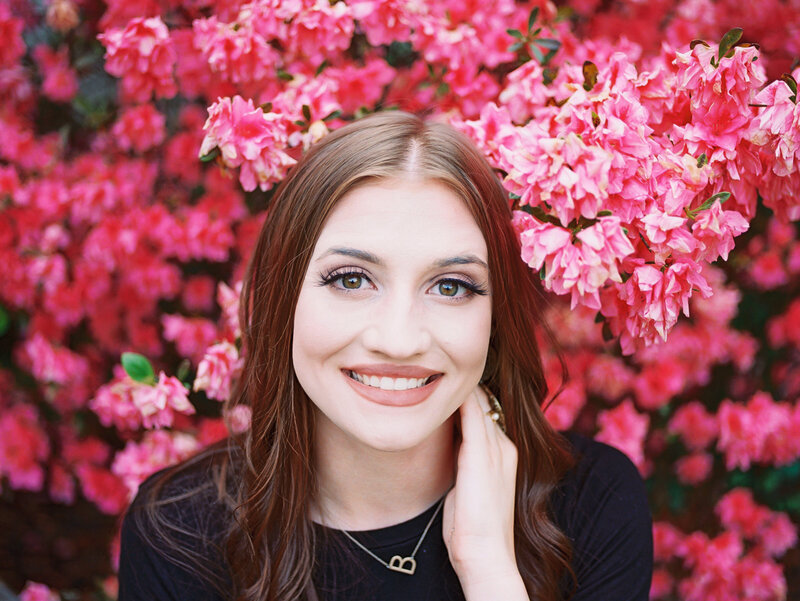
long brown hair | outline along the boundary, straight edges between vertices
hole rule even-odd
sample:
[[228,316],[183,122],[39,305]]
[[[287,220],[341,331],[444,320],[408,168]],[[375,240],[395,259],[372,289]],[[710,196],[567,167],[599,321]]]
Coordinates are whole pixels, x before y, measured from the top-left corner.
[[[225,447],[212,448],[191,464],[211,459],[218,497],[230,511],[223,552],[229,571],[228,595],[237,600],[292,601],[314,596],[311,580],[316,545],[308,509],[316,490],[312,461],[314,426],[312,405],[292,370],[292,327],[297,299],[313,250],[328,215],[347,192],[370,181],[401,176],[405,173],[446,184],[465,202],[486,239],[492,292],[492,331],[484,381],[503,403],[509,437],[518,448],[515,529],[517,563],[531,597],[545,601],[560,599],[564,573],[570,572],[570,542],[555,524],[549,511],[549,496],[573,461],[564,441],[547,423],[539,403],[548,395],[536,338],[536,327],[541,326],[533,273],[521,261],[506,193],[489,164],[469,140],[447,125],[427,122],[404,112],[388,112],[365,117],[326,136],[305,155],[278,187],[246,272],[240,305],[245,363],[238,390],[231,402],[248,404],[252,410],[251,427],[245,436],[230,439]],[[180,563],[201,572],[200,555],[175,543],[175,527],[164,517],[164,484],[179,473],[180,467],[168,472],[149,490],[144,535],[150,530]]]

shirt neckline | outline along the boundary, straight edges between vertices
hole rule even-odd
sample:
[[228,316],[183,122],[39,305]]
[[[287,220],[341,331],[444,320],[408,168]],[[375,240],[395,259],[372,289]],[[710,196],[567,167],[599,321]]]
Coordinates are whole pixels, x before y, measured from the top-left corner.
[[[375,529],[361,530],[348,530],[347,533],[371,550],[380,549],[418,541],[428,523],[439,504],[441,498],[420,514],[397,524]],[[346,540],[346,536],[342,530],[330,527],[314,522],[313,526],[316,531],[324,536],[340,537]],[[427,533],[426,538],[437,536],[441,537],[442,512],[440,511]]]

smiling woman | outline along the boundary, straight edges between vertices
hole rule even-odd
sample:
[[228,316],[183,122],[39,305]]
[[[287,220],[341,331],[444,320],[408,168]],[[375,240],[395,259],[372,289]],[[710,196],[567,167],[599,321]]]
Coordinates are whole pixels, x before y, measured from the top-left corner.
[[520,259],[505,192],[488,164],[471,144],[451,128],[402,113],[387,113],[362,119],[327,136],[300,161],[280,187],[258,241],[244,283],[241,320],[246,363],[234,402],[252,407],[250,430],[146,481],[124,521],[120,563],[120,599],[368,600],[466,599],[472,600],[647,600],[652,558],[649,515],[640,476],[625,457],[603,445],[553,431],[539,407],[547,392],[536,342],[537,314],[533,276]]

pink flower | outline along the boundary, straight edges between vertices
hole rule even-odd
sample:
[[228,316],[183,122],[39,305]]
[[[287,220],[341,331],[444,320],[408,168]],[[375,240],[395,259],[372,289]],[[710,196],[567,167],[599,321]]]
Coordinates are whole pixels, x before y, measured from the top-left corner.
[[[688,316],[689,312],[689,300],[695,291],[708,298],[712,292],[701,272],[700,264],[688,261],[677,261],[662,270],[646,264],[635,267],[630,278],[615,290],[607,292],[603,297],[601,311],[609,320],[613,331],[621,336],[620,340],[624,353],[629,354],[634,350],[634,340],[640,339],[646,344],[652,344],[659,338],[666,340],[667,334],[676,323],[681,312]],[[611,295],[618,295],[616,299]]]
[[372,57],[367,59],[363,66],[348,63],[338,67],[327,67],[324,72],[329,79],[336,81],[337,87],[337,98],[341,105],[343,111],[347,113],[354,113],[361,107],[372,109],[380,99],[386,86],[396,78],[396,71],[381,58]]
[[182,304],[188,311],[197,312],[208,312],[214,307],[214,296],[216,285],[216,281],[210,276],[204,275],[190,276],[185,283],[181,295]]
[[111,383],[101,386],[89,402],[89,406],[98,416],[102,424],[107,427],[112,426],[122,431],[139,429],[142,422],[142,414],[134,403],[133,398],[133,391],[144,385],[129,378],[120,367],[116,370],[115,378]]
[[679,407],[668,423],[668,430],[680,436],[685,446],[692,451],[699,451],[705,449],[718,436],[718,426],[715,417],[707,412],[702,404],[696,400]]
[[615,408],[600,412],[597,419],[599,430],[595,439],[615,447],[625,453],[643,474],[647,471],[643,446],[649,423],[649,415],[636,412],[632,400],[626,400]]
[[708,478],[713,464],[713,457],[708,453],[698,452],[679,458],[675,465],[675,471],[680,482],[686,485],[696,485]]
[[686,386],[688,378],[687,370],[683,362],[676,357],[665,354],[661,361],[645,364],[639,374],[633,380],[633,388],[636,394],[637,406],[649,410],[656,410],[667,404],[673,397],[681,392]]
[[217,302],[222,310],[223,319],[225,331],[233,340],[241,337],[239,318],[239,299],[241,294],[242,282],[238,281],[232,289],[225,282],[219,282],[217,290]]
[[36,491],[41,490],[44,483],[44,472],[41,465],[50,453],[49,439],[41,425],[37,411],[30,405],[17,404],[3,410],[0,414],[0,476],[6,476],[12,488]]
[[75,95],[78,89],[77,75],[69,65],[68,48],[65,46],[55,52],[45,45],[40,45],[35,48],[33,53],[40,70],[43,74],[42,93],[55,102],[69,102]]
[[46,585],[30,581],[27,581],[24,588],[21,592],[19,597],[20,601],[59,601],[59,595],[48,587]]
[[349,47],[354,30],[354,25],[351,8],[340,0],[332,4],[327,0],[303,0],[301,9],[294,14],[286,35],[286,39],[290,51],[306,58],[314,65],[320,65],[326,57],[345,50]]
[[69,471],[59,463],[51,463],[49,473],[49,483],[48,492],[51,500],[55,502],[70,505],[74,504],[75,500],[75,482]]
[[128,491],[120,478],[103,467],[95,466],[88,464],[77,465],[76,472],[84,497],[95,504],[102,512],[111,515],[117,515],[121,513],[128,503]]
[[683,546],[685,535],[673,525],[667,522],[660,521],[656,521],[653,525],[654,557],[655,561],[666,562],[677,556],[683,555],[685,551]]
[[226,422],[231,433],[238,434],[246,431],[250,428],[252,413],[251,409],[248,405],[237,404],[232,407],[225,415]]
[[189,434],[181,432],[168,432],[161,430],[145,432],[141,442],[128,441],[124,449],[116,454],[111,467],[111,472],[120,478],[127,488],[129,500],[134,497],[141,482],[154,472],[187,458],[200,448],[196,438]]
[[27,340],[19,350],[19,359],[21,364],[29,369],[35,378],[42,383],[48,382],[63,385],[69,385],[88,377],[89,365],[87,358],[72,351],[67,348],[53,345],[41,335],[42,334],[37,333]]
[[798,541],[798,530],[787,514],[780,512],[772,512],[770,518],[765,525],[763,525],[758,534],[758,539],[765,551],[773,557],[780,557],[787,551],[795,547]]
[[506,76],[506,84],[499,96],[499,100],[503,108],[507,110],[514,122],[522,124],[527,122],[537,109],[545,105],[548,97],[548,89],[543,80],[543,69],[538,61],[531,60],[525,63]]
[[124,110],[112,128],[112,133],[119,148],[123,150],[133,150],[142,153],[161,144],[165,138],[165,116],[156,109],[152,104],[148,103]]
[[[258,3],[252,3],[249,11],[244,9],[236,23],[223,23],[215,16],[204,19],[193,20],[194,46],[205,58],[212,71],[223,75],[225,79],[237,84],[260,82],[274,75],[275,66],[282,63],[280,54],[271,46],[265,36],[269,33],[263,29],[252,12],[253,7],[258,7]],[[266,10],[273,10],[271,6]]]
[[545,415],[549,423],[557,430],[567,430],[572,426],[580,411],[586,403],[586,395],[582,383],[571,379],[551,402],[547,404],[545,411]]
[[500,148],[503,166],[508,173],[504,183],[507,189],[520,196],[519,204],[535,207],[547,203],[564,227],[577,217],[595,218],[604,207],[608,197],[609,173],[614,157],[609,150],[596,146],[589,146],[572,132],[561,138],[544,137],[529,126],[519,130],[514,145]]
[[228,98],[220,99],[209,108],[209,116],[204,128],[207,132],[200,149],[200,156],[206,155],[215,148],[220,149],[222,161],[228,166],[233,168],[241,166],[240,181],[245,190],[252,191],[258,185],[262,190],[266,190],[275,182],[281,180],[286,171],[295,161],[284,152],[288,142],[288,125],[284,118],[273,112],[265,114],[260,106],[255,108],[252,101],[236,96],[232,100]]
[[239,356],[238,351],[234,345],[228,342],[221,342],[210,347],[205,351],[205,355],[198,367],[193,387],[195,391],[203,390],[209,398],[221,401],[230,400],[232,385],[245,362]]
[[666,569],[662,568],[655,568],[653,572],[649,596],[649,599],[653,600],[662,598],[671,593],[674,585],[674,582],[672,577]]
[[502,163],[500,148],[510,145],[518,130],[513,126],[508,110],[499,107],[493,102],[489,102],[483,107],[477,120],[467,121],[453,120],[452,124],[468,136],[483,152],[491,164],[497,168],[501,168]]
[[757,129],[753,132],[752,137],[755,143],[765,147],[772,155],[772,171],[775,175],[784,177],[796,172],[800,159],[800,109],[796,103],[791,100],[793,93],[785,81],[773,81],[756,95],[755,102],[760,105],[766,105],[753,122]]
[[134,102],[147,102],[153,93],[156,97],[173,97],[177,91],[172,73],[176,59],[176,55],[166,26],[159,17],[144,18],[139,16],[129,21],[125,28],[111,28],[97,36],[105,47],[106,70],[112,75],[122,78],[122,91],[124,96]]
[[410,5],[406,0],[355,0],[348,3],[351,7],[354,16],[358,21],[371,45],[378,46],[396,41],[405,41],[409,39],[412,28],[427,11],[427,7],[423,4]]
[[24,27],[24,22],[20,19],[13,17],[7,4],[3,3],[0,7],[0,39],[4,40],[0,49],[0,69],[14,67],[25,52],[25,47],[22,35]]
[[173,342],[180,355],[196,361],[200,360],[206,350],[217,337],[217,329],[213,322],[204,318],[190,318],[179,315],[164,314],[161,318],[164,339]]
[[158,382],[152,386],[145,385],[134,389],[132,395],[133,403],[141,413],[143,420],[144,428],[165,427],[172,425],[175,412],[191,415],[195,413],[195,408],[188,399],[187,390],[183,384],[173,376],[166,376],[163,371],[159,373]]
[[571,232],[552,224],[539,222],[519,210],[514,217],[515,226],[520,233],[523,260],[536,271],[543,270],[543,279],[546,287],[559,294],[571,293],[571,308],[580,303],[594,309],[600,309],[599,289],[609,282],[623,282],[618,267],[621,260],[633,252],[633,247],[623,232],[619,219],[612,217],[602,217],[593,225],[579,231],[575,236],[581,245],[573,245]]
[[695,143],[706,149],[717,147],[731,151],[735,149],[741,140],[747,137],[753,116],[752,104],[756,92],[764,83],[765,75],[759,62],[754,62],[758,55],[756,47],[735,47],[732,58],[722,58],[716,66],[711,64],[712,58],[717,59],[718,47],[698,44],[686,53],[677,52],[675,61],[678,68],[678,81],[681,88],[691,92],[692,123],[683,128],[683,138],[689,142],[690,152],[697,157]]
[[725,400],[720,406],[718,413],[720,434],[717,448],[725,454],[727,469],[738,467],[746,471],[752,462],[771,462],[777,465],[785,465],[800,457],[800,440],[791,430],[798,424],[798,410],[787,403],[775,403],[767,393],[758,392],[744,405]]
[[696,260],[714,261],[719,257],[727,261],[729,252],[734,248],[733,238],[744,232],[749,228],[749,224],[738,211],[724,211],[719,201],[713,203],[709,209],[699,212],[692,226],[692,235],[700,244],[700,249],[696,256]]

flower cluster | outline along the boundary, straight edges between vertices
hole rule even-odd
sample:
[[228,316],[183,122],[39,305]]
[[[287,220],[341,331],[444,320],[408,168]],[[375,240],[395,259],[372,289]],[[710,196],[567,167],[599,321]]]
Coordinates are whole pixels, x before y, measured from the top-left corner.
[[123,94],[129,99],[135,102],[146,102],[153,94],[157,97],[173,97],[177,91],[172,72],[176,59],[176,55],[167,27],[159,17],[150,18],[134,18],[123,28],[111,28],[100,34],[99,38],[107,50],[105,67],[108,72],[121,78]]

